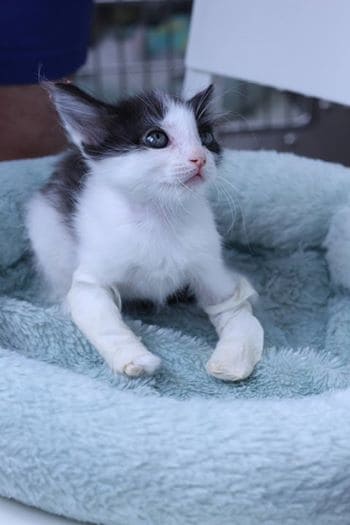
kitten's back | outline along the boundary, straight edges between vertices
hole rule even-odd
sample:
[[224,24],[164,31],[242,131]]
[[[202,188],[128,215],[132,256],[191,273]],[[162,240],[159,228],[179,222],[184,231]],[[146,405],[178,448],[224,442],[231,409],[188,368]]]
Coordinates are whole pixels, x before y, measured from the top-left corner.
[[72,147],[59,161],[54,172],[46,185],[42,188],[41,193],[54,207],[62,216],[67,225],[71,222],[71,217],[75,210],[78,199],[84,185],[84,181],[88,175],[88,167],[80,152],[77,147]]

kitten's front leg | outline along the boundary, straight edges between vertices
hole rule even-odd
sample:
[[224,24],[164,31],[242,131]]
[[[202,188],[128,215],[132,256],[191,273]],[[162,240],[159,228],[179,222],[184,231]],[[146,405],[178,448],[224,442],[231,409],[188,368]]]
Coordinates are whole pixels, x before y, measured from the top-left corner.
[[219,337],[217,345],[206,367],[209,374],[226,381],[237,381],[248,377],[261,357],[263,349],[263,341],[264,337],[263,330],[257,318],[253,315],[250,301],[256,293],[254,289],[246,279],[240,276],[230,274],[222,264],[215,267],[209,267],[206,272],[202,273],[200,281],[197,285],[197,296],[200,304],[206,312],[215,327]]
[[120,299],[118,306],[113,300],[113,292],[100,285],[96,279],[88,273],[79,269],[74,273],[72,285],[67,297],[72,319],[78,327],[99,352],[113,371],[135,377],[144,374],[151,374],[160,366],[160,359],[147,350],[137,337],[122,320],[120,308]]

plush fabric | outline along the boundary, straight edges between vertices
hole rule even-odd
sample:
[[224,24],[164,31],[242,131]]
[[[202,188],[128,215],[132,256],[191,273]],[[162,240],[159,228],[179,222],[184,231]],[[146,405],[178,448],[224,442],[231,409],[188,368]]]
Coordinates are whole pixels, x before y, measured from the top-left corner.
[[24,205],[30,194],[46,180],[52,170],[54,158],[0,163],[0,494],[59,514],[94,523],[110,525],[158,524],[249,525],[267,524],[344,525],[350,522],[350,417],[350,298],[349,293],[350,217],[350,171],[342,166],[269,152],[226,152],[218,184],[212,197],[219,228],[224,237],[227,262],[249,277],[261,295],[255,310],[267,333],[263,358],[250,379],[237,383],[224,383],[207,375],[204,367],[217,339],[207,317],[192,304],[171,305],[158,312],[140,305],[129,305],[125,311],[129,323],[150,349],[162,358],[163,366],[154,377],[133,379],[112,375],[100,357],[56,306],[47,304],[44,290],[33,270],[23,223]]

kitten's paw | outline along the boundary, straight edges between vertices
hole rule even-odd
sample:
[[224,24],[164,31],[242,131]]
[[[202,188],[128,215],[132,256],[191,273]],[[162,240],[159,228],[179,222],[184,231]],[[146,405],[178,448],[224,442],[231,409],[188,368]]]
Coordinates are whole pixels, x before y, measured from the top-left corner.
[[123,372],[127,375],[133,377],[137,377],[144,374],[151,375],[158,369],[161,363],[160,358],[150,353],[150,354],[141,355],[135,358],[129,363],[125,365]]
[[161,363],[160,358],[147,351],[147,352],[133,356],[124,356],[116,355],[112,366],[112,370],[118,373],[122,373],[130,377],[138,377],[142,375],[152,375],[159,367]]
[[237,360],[233,355],[231,359],[221,358],[213,356],[208,362],[206,366],[207,372],[218,379],[226,381],[237,381],[242,380],[249,377],[260,358],[255,359],[251,359]]
[[234,324],[225,336],[219,339],[216,349],[206,365],[207,372],[211,375],[219,379],[226,381],[238,381],[247,378],[253,371],[255,366],[261,358],[263,349],[264,332],[258,320],[253,315],[248,315],[245,320],[245,324]]

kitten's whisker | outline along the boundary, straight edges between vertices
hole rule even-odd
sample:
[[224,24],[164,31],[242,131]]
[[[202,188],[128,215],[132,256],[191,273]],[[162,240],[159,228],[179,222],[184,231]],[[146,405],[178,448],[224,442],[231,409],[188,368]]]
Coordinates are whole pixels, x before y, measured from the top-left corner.
[[[215,182],[215,187],[219,190],[220,190],[226,200],[228,201],[229,207],[231,214],[231,223],[228,229],[228,233],[229,231],[230,233],[234,226],[237,215],[237,213],[234,199],[224,187],[220,187]],[[218,195],[220,195],[219,192]]]
[[246,238],[247,246],[250,251],[253,252],[253,250],[249,240],[248,232],[244,213],[238,197],[239,191],[237,187],[230,181],[229,181],[225,178],[220,179],[220,180],[233,189],[234,192],[236,192],[236,199],[240,210],[242,225],[243,233]]
[[199,197],[197,192],[196,192],[190,188],[185,184],[177,178],[176,179],[177,181],[183,188],[191,193],[197,198]]

